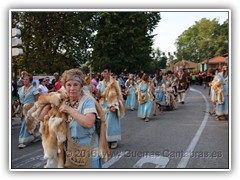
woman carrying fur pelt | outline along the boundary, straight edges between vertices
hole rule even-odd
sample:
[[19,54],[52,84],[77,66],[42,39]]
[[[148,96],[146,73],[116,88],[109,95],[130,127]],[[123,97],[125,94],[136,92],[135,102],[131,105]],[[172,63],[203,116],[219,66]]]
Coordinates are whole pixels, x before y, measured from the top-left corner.
[[123,102],[123,98],[120,87],[118,83],[115,79],[110,76],[111,74],[111,68],[107,65],[105,65],[102,69],[103,79],[104,77],[103,81],[100,81],[97,88],[98,90],[99,102],[105,113],[107,124],[106,137],[108,142],[111,149],[113,149],[117,148],[118,144],[118,143],[121,139],[121,133],[120,118],[121,118],[125,115],[125,111]]
[[[65,89],[68,97],[63,104],[59,107],[59,112],[67,114],[67,136],[65,158],[66,160],[64,166],[66,168],[102,168],[102,159],[106,161],[109,151],[106,140],[105,131],[106,125],[102,119],[104,118],[102,111],[99,107],[97,103],[92,96],[83,92],[84,76],[81,70],[77,68],[73,69],[67,70],[62,74],[61,82]],[[96,131],[95,122],[97,117],[100,117],[101,121],[101,125],[100,136]],[[40,114],[39,118],[42,119],[46,113],[50,109],[44,108]]]
[[227,66],[223,66],[222,71],[215,76],[216,84],[212,86],[214,88],[215,86],[215,91],[216,89],[218,93],[216,94],[220,96],[217,96],[216,109],[216,119],[219,120],[226,120],[228,115],[228,68]]
[[35,87],[31,84],[33,79],[32,75],[28,74],[23,76],[23,85],[18,91],[19,96],[21,104],[23,104],[23,114],[21,128],[19,135],[19,143],[18,148],[21,149],[25,148],[28,145],[32,142],[35,142],[40,140],[41,139],[39,131],[39,127],[36,128],[34,132],[30,133],[29,132],[27,125],[26,118],[27,111],[33,106],[35,101],[38,99],[39,95],[39,93]]
[[138,89],[138,104],[139,102],[138,111],[138,117],[142,118],[145,122],[148,122],[149,120],[150,115],[152,110],[154,98],[152,93],[153,89],[152,83],[153,82],[149,81],[149,75],[145,73],[144,73],[142,77],[142,81],[139,86]]

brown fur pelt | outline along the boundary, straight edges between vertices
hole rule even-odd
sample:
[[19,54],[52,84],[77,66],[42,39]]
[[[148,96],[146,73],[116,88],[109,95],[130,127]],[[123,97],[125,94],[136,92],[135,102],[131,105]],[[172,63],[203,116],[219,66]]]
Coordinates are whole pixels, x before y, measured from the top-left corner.
[[104,110],[103,112],[102,108],[98,102],[94,99],[94,101],[99,118],[100,116],[101,122],[100,131],[99,148],[99,153],[102,159],[105,161],[107,160],[110,153],[107,140],[106,139],[106,120]]
[[36,104],[37,110],[31,115],[36,119],[37,119],[41,111],[46,104],[50,104],[52,108],[53,107],[58,107],[62,101],[62,99],[63,99],[67,98],[67,94],[65,89],[62,86],[62,88],[57,91],[58,92],[53,92],[46,94],[42,94],[40,95]]
[[28,103],[30,104],[25,104],[23,107],[23,114],[25,117],[25,118],[27,129],[30,134],[34,134],[35,131],[37,126],[39,123],[39,122],[37,119],[36,121],[34,117],[32,117],[32,113],[36,110],[36,104],[34,103]]
[[225,103],[224,102],[223,87],[222,81],[217,80],[213,80],[210,84],[212,91],[213,89],[216,94],[216,103],[221,104]]
[[40,131],[42,134],[42,144],[44,151],[44,158],[47,159],[47,164],[43,167],[48,168],[64,168],[64,142],[66,141],[67,127],[67,115],[59,112],[57,107],[51,107],[51,108],[45,116],[43,121],[40,124]]
[[175,98],[173,94],[170,94],[170,95],[172,99],[172,102],[171,100],[173,110],[176,110],[177,108],[176,101],[175,103]]
[[[45,168],[64,168],[64,142],[66,139],[67,126],[66,123],[67,118],[66,114],[58,112],[58,109],[63,102],[63,99],[67,98],[66,90],[62,88],[56,92],[52,92],[47,94],[43,94],[39,96],[38,101],[33,104],[27,106],[24,112],[26,115],[26,125],[28,129],[29,133],[33,134],[38,124],[40,123],[40,131],[42,135],[42,143],[44,151],[44,157],[48,159]],[[45,116],[43,121],[41,123],[38,117],[42,110],[46,105],[51,105],[51,108]]]
[[110,84],[106,87],[99,101],[100,104],[102,105],[104,102],[104,100],[107,100],[107,106],[109,107],[114,106],[117,110],[118,108],[118,115],[120,118],[124,117],[125,113],[125,109],[123,103],[123,97],[119,86],[117,81],[112,78],[110,80]]
[[66,98],[67,96],[66,92],[64,88],[62,88],[56,92],[52,92],[47,94],[43,94],[39,96],[38,101],[33,104],[27,104],[26,107],[23,112],[26,118],[26,125],[29,133],[32,134],[33,134],[37,126],[40,122],[38,118],[41,111],[45,105],[50,104],[52,108],[53,107],[58,107],[62,101],[62,99]]

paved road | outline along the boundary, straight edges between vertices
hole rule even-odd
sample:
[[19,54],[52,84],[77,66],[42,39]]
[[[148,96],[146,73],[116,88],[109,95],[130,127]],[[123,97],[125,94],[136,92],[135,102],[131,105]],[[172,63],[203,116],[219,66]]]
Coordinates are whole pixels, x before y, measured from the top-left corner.
[[[180,168],[203,169],[208,168],[225,169],[229,168],[229,121],[217,121],[212,117],[208,115],[205,111],[210,111],[212,107],[207,94],[207,90],[200,86],[191,86],[187,93],[185,104],[179,104],[177,110],[173,111],[166,111],[162,114],[158,113],[156,117],[151,117],[149,122],[145,122],[137,117],[137,111],[130,111],[126,110],[126,115],[122,120],[121,126],[122,130],[122,140],[117,149],[111,151],[111,155],[108,161],[103,163],[103,168],[164,168],[171,169]],[[43,158],[43,154],[41,142],[34,143],[26,148],[21,150],[17,148],[17,141],[19,129],[19,125],[14,125],[11,132],[12,138],[12,147],[11,151],[12,157],[12,169],[25,168],[42,168],[46,162]]]

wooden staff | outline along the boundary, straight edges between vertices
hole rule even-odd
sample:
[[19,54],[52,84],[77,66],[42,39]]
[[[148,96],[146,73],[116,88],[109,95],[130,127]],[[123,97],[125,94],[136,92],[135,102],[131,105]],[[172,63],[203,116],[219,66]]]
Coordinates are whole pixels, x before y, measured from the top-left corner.
[[90,81],[92,81],[92,66],[90,65],[87,67],[89,68],[90,76]]
[[92,66],[90,65],[88,66],[90,75],[89,78],[90,76],[90,93],[93,94],[92,80]]

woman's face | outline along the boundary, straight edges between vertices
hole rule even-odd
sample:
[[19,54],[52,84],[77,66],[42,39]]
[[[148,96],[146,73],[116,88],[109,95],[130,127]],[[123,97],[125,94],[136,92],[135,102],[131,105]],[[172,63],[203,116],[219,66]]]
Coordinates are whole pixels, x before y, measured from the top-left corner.
[[109,70],[106,69],[102,71],[102,75],[104,79],[109,78],[111,73]]
[[70,80],[66,82],[65,86],[67,93],[69,97],[73,97],[73,98],[75,97],[76,98],[80,97],[81,93],[82,87],[80,83],[80,82],[74,80]]
[[44,85],[46,85],[46,79],[42,80],[41,84]]
[[30,84],[29,77],[27,76],[26,75],[23,79],[23,85],[26,86]]
[[87,84],[90,84],[90,79],[89,77],[86,81]]
[[228,67],[224,66],[223,69],[223,71],[227,72],[228,71]]

